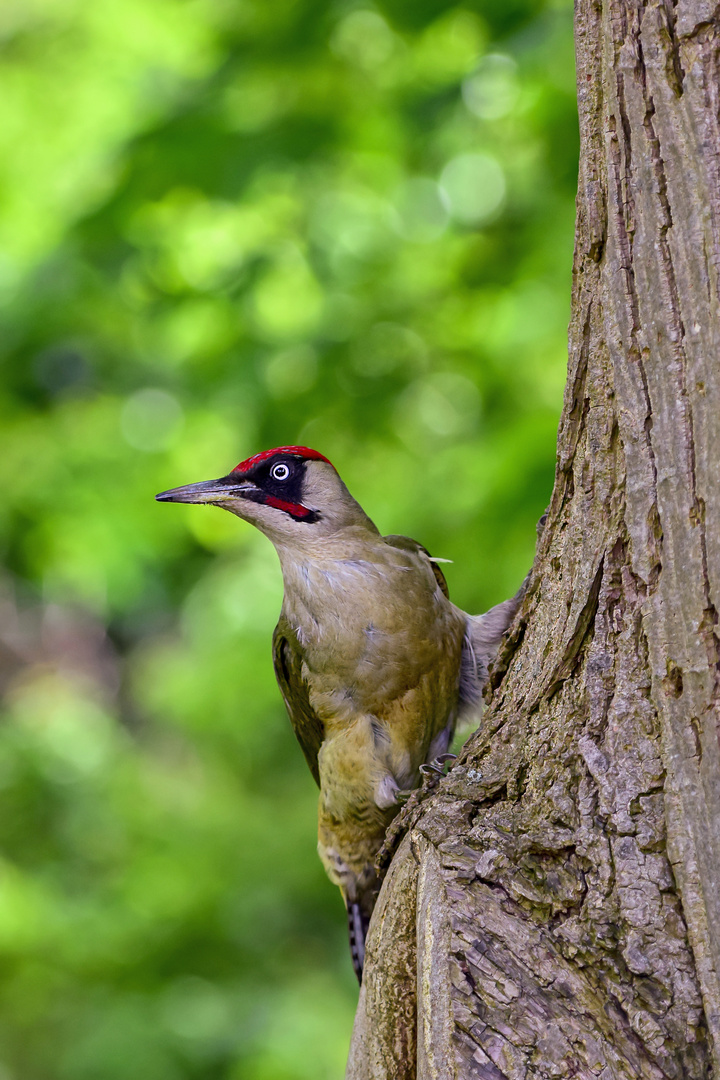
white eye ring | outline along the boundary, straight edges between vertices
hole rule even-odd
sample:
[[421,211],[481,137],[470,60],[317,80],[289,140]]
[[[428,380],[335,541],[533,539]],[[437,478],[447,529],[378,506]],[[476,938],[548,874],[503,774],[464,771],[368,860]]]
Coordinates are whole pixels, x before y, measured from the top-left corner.
[[290,469],[288,465],[284,463],[278,463],[271,468],[271,475],[275,480],[282,481],[286,480],[290,474]]

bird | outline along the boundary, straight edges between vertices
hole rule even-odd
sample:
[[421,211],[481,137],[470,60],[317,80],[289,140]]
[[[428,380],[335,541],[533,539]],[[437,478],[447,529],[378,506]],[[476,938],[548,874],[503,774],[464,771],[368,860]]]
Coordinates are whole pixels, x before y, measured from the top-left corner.
[[479,709],[490,664],[519,607],[525,582],[516,595],[478,616],[469,615],[450,601],[446,580],[437,562],[419,542],[401,535],[383,535],[351,494],[328,457],[308,447],[289,445],[258,452],[220,478],[173,488],[156,495],[157,501],[217,505],[256,527],[273,543],[279,557],[285,591],[272,645],[274,670],[291,723],[319,791],[318,812],[318,853],[330,880],[340,888],[347,908],[351,956],[358,981],[362,981],[366,935],[381,882],[374,862],[389,825],[409,793],[421,783],[422,768],[445,759],[458,719]]

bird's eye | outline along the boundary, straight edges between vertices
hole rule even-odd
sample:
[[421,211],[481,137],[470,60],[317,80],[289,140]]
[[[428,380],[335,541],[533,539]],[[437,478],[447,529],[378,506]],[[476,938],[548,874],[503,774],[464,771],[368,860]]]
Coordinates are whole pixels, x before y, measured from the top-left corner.
[[278,463],[271,468],[271,475],[275,480],[282,481],[286,480],[290,474],[290,469],[288,465],[284,463]]

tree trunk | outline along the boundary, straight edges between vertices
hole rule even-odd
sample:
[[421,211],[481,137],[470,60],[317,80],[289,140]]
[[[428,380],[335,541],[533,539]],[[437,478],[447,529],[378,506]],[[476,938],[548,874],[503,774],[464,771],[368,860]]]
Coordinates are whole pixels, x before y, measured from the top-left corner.
[[579,0],[576,17],[581,153],[568,381],[560,427],[555,488],[526,601],[494,670],[490,703],[479,730],[433,795],[409,803],[394,831],[397,848],[374,915],[347,1074],[349,1080],[560,1077],[610,1078],[720,1078],[720,747],[718,738],[720,563],[720,179],[718,9],[711,0]]

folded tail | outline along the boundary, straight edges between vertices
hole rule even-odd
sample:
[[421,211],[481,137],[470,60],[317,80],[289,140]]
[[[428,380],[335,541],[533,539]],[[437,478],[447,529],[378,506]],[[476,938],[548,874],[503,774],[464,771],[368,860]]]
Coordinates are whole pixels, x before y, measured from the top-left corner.
[[460,687],[460,708],[462,714],[476,711],[482,700],[482,692],[488,677],[489,667],[497,652],[503,636],[508,629],[521,603],[527,583],[527,578],[516,596],[497,605],[481,616],[468,616],[461,660]]
[[370,918],[363,910],[359,903],[347,901],[349,939],[351,956],[353,967],[359,983],[361,983],[365,956],[365,944]]

